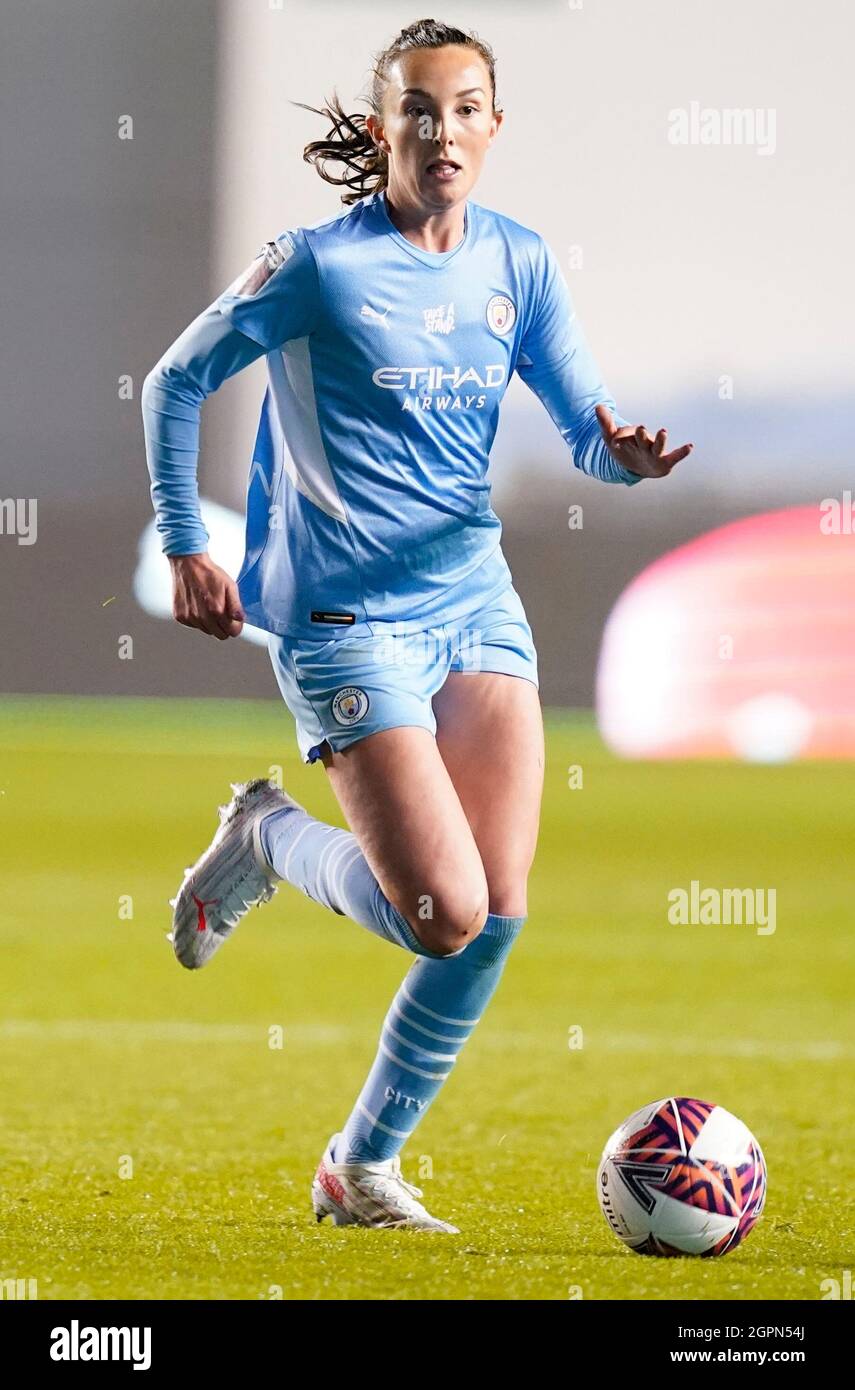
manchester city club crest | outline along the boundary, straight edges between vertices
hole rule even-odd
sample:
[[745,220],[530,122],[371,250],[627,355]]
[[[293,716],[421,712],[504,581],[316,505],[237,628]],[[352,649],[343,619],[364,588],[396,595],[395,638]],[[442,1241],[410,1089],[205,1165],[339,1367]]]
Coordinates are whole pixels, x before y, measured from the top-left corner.
[[507,295],[494,295],[488,302],[486,309],[486,317],[488,325],[493,333],[499,336],[503,336],[511,330],[516,320],[516,309],[512,300]]
[[347,726],[353,725],[361,720],[367,712],[369,707],[369,699],[365,691],[357,687],[344,687],[336,693],[332,700],[331,706],[333,715],[338,723]]

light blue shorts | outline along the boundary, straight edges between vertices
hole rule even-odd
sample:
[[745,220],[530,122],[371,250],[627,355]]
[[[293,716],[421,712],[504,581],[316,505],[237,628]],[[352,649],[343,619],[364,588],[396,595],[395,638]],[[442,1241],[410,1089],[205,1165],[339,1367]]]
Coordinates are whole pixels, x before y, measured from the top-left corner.
[[502,673],[527,679],[538,687],[537,659],[532,635],[521,600],[511,584],[503,592],[452,623],[417,628],[408,623],[371,621],[358,624],[358,631],[329,639],[308,640],[270,634],[269,652],[281,693],[296,722],[297,741],[303,761],[312,763],[320,757],[324,741],[337,752],[370,734],[397,726],[418,726],[436,735],[436,722],[431,702],[451,671]]

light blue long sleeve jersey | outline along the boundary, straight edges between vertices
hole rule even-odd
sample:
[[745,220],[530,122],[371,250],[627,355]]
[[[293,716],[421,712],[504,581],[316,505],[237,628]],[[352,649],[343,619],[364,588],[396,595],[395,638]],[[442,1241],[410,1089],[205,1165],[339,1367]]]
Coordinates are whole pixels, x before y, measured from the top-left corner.
[[166,555],[203,552],[209,540],[199,512],[197,469],[201,402],[226,379],[265,353],[269,377],[249,476],[245,557],[237,581],[248,621],[278,635],[326,639],[384,621],[420,628],[453,620],[500,592],[512,579],[500,547],[501,523],[491,506],[488,464],[503,395],[514,370],[545,405],[582,471],[605,481],[632,484],[640,479],[614,462],[602,439],[594,406],[614,401],[600,379],[554,256],[539,235],[504,216],[468,201],[463,241],[445,254],[417,248],[394,228],[381,192],[314,226],[285,232],[265,247],[247,271],[186,329],[146,378],[142,399],[151,493]]

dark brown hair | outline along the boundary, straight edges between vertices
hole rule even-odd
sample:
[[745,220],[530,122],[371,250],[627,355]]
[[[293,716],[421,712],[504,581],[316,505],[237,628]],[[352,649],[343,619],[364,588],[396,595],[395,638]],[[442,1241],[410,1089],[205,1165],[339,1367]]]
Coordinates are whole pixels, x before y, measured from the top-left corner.
[[[322,179],[329,183],[347,189],[341,196],[343,204],[352,204],[370,193],[384,189],[388,182],[388,160],[386,154],[377,147],[366,128],[364,114],[346,114],[337,95],[333,96],[322,109],[295,103],[327,119],[332,124],[325,138],[308,143],[303,150],[304,161],[313,165]],[[482,57],[489,71],[494,111],[498,110],[496,103],[495,60],[491,48],[474,33],[466,32],[431,19],[424,19],[409,25],[375,58],[371,91],[369,101],[374,114],[380,118],[390,65],[402,54],[415,49],[457,45],[472,48]],[[328,171],[331,163],[345,166],[340,177]]]

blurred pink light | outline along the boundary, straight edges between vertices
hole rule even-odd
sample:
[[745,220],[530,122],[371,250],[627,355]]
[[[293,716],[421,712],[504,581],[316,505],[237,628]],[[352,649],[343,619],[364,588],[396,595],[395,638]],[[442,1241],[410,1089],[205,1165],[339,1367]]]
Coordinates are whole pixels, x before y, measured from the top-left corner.
[[606,624],[597,672],[597,716],[602,735],[614,752],[630,758],[741,757],[757,761],[785,761],[793,757],[855,758],[855,539],[845,519],[835,535],[820,506],[782,510],[728,524],[666,555],[643,571],[621,595]]

